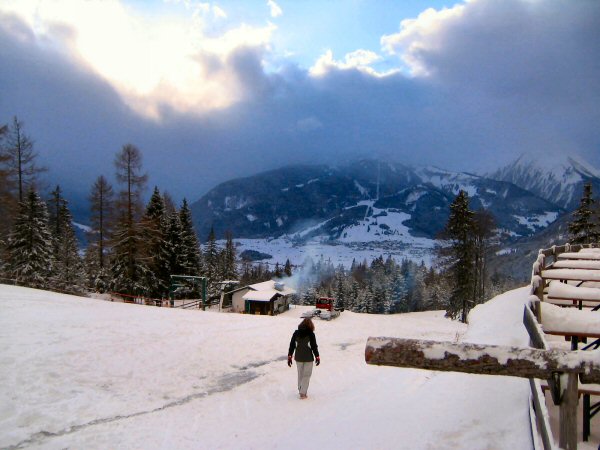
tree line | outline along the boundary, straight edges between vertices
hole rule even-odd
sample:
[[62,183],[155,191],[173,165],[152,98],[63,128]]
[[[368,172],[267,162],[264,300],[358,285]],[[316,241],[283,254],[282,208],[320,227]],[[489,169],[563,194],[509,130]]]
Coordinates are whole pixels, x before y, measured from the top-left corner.
[[[167,296],[171,274],[205,276],[208,280],[208,294],[213,297],[219,294],[219,280],[238,280],[244,285],[272,279],[293,276],[289,259],[282,267],[277,263],[272,271],[268,265],[238,261],[232,235],[228,232],[225,245],[221,248],[212,229],[203,246],[198,241],[187,200],[177,207],[169,195],[155,187],[148,203],[142,201],[148,175],[143,171],[141,150],[131,144],[124,145],[114,158],[116,188],[101,174],[90,188],[90,225],[85,252],[81,255],[68,205],[59,185],[43,200],[40,176],[46,169],[38,165],[32,139],[26,133],[22,122],[15,117],[10,125],[0,126],[0,276],[27,286],[77,293],[89,291],[110,292],[158,298]],[[488,263],[491,253],[497,249],[497,232],[493,216],[486,210],[471,211],[469,195],[461,190],[452,203],[446,225],[438,237],[435,264],[431,267],[405,260],[400,263],[382,256],[370,262],[353,263],[350,268],[335,267],[328,261],[306,261],[295,282],[299,288],[298,303],[313,304],[317,296],[335,297],[337,307],[359,312],[384,314],[444,308],[448,316],[465,322],[470,309],[511,286],[511,280],[489,271]],[[600,214],[592,194],[592,183],[586,183],[579,207],[574,212],[568,227],[571,243],[599,242],[600,237]]]
[[114,161],[117,190],[102,174],[95,180],[90,191],[90,228],[86,234],[88,242],[85,251],[81,254],[68,205],[59,185],[52,191],[46,200],[42,199],[39,175],[46,169],[36,165],[37,154],[33,148],[33,142],[24,131],[22,122],[15,117],[12,124],[0,127],[0,270],[1,276],[22,285],[73,293],[82,293],[90,290],[98,292],[117,292],[122,294],[158,298],[167,296],[172,274],[202,276],[207,276],[209,295],[218,295],[217,280],[237,278],[236,253],[232,235],[228,233],[223,249],[218,245],[214,231],[210,232],[205,245],[201,247],[194,229],[190,210],[186,199],[178,209],[169,195],[156,188],[145,206],[142,199],[148,176],[142,170],[142,152],[132,144],[126,144],[116,155]]

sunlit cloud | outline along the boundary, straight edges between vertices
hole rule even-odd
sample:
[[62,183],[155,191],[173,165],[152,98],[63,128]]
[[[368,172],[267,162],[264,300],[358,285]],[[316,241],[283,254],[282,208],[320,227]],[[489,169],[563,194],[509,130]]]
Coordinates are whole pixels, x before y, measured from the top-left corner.
[[279,5],[273,0],[268,0],[267,3],[270,9],[270,13],[272,18],[276,18],[282,15],[283,11]]
[[415,76],[425,76],[430,75],[429,68],[423,64],[422,55],[434,51],[440,51],[444,46],[444,35],[442,31],[448,29],[453,22],[460,21],[464,11],[465,5],[455,5],[454,7],[437,10],[430,8],[424,11],[415,19],[407,19],[400,21],[400,32],[382,36],[381,41],[382,49],[390,55],[398,55],[407,66],[411,74]]
[[158,19],[145,17],[116,0],[19,1],[4,2],[0,10],[15,14],[28,25],[41,43],[50,42],[71,52],[73,57],[99,74],[113,86],[131,108],[149,117],[159,120],[164,107],[181,112],[203,112],[217,108],[224,108],[244,98],[247,88],[231,63],[232,55],[240,49],[267,50],[275,26],[270,23],[258,28],[243,24],[231,27],[220,33],[206,33],[207,21],[226,18],[226,12],[216,6],[206,3],[185,3],[190,14],[165,16]]
[[379,72],[370,65],[382,61],[382,57],[373,51],[360,49],[353,52],[346,54],[343,61],[335,60],[331,50],[327,50],[314,64],[309,71],[312,76],[321,76],[325,75],[332,70],[342,70],[355,69],[370,75],[378,77],[389,75],[398,71],[394,70],[383,72]]

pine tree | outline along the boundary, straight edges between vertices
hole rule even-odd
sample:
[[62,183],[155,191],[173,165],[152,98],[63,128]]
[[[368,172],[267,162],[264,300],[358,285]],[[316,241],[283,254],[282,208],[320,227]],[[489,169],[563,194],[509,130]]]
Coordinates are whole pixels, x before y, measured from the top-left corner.
[[219,250],[216,241],[215,233],[213,227],[211,227],[204,251],[205,273],[208,280],[208,288],[210,295],[217,295],[217,284],[220,272],[219,267]]
[[568,230],[571,237],[570,242],[573,244],[586,244],[600,242],[600,224],[597,217],[594,217],[594,200],[592,196],[592,186],[589,182],[584,185],[583,194],[578,208],[573,213],[573,220],[568,226]]
[[276,262],[274,272],[274,276],[277,278],[281,278],[283,274],[278,262]]
[[[224,271],[222,275],[224,280],[236,280],[238,276],[236,264],[236,251],[232,233],[228,231],[226,234],[226,242],[223,255],[223,259]],[[281,274],[274,276],[280,278]]]
[[284,268],[284,273],[287,277],[291,277],[292,275],[292,268],[291,263],[289,259],[287,259]]
[[454,318],[459,318],[461,322],[466,323],[467,315],[470,309],[474,304],[474,255],[475,251],[473,237],[474,226],[473,217],[474,213],[469,208],[469,198],[466,192],[461,190],[450,207],[451,212],[445,228],[445,236],[450,240],[449,254],[450,272],[452,277],[453,287],[447,308],[447,316]]
[[141,174],[142,161],[141,152],[131,144],[126,144],[115,159],[116,175],[118,181],[125,186],[120,192],[116,208],[120,213],[117,219],[113,239],[112,272],[111,288],[119,292],[132,295],[138,295],[146,293],[147,289],[146,281],[150,275],[148,267],[143,259],[141,230],[137,221],[142,208],[141,201],[141,194],[147,178],[146,174]]
[[31,189],[19,206],[19,212],[9,236],[7,247],[7,260],[6,269],[8,277],[15,279],[17,283],[36,288],[46,288],[50,286],[50,279],[55,261],[53,252],[52,237],[48,224],[48,213],[46,205],[35,191]]
[[183,274],[198,276],[202,273],[202,263],[200,247],[195,230],[194,229],[190,210],[187,203],[186,199],[184,199],[179,213],[182,232],[182,254]]
[[88,286],[98,292],[105,292],[108,288],[109,276],[107,254],[109,250],[109,242],[113,228],[114,218],[113,188],[103,176],[99,176],[93,184],[89,198],[91,215],[90,213],[91,232],[87,233],[88,244],[85,257],[85,265],[88,278]]
[[14,116],[12,126],[8,130],[5,143],[2,154],[6,164],[8,175],[16,187],[18,201],[22,202],[30,187],[35,188],[35,183],[38,175],[47,169],[36,165],[37,154],[33,148],[33,142],[25,133],[23,129],[23,123]]
[[474,213],[473,222],[473,230],[474,262],[474,275],[475,279],[474,284],[474,296],[476,303],[481,303],[486,300],[486,286],[488,282],[487,265],[491,245],[491,241],[494,235],[495,221],[493,215],[486,210],[480,209]]
[[391,290],[391,300],[394,306],[394,309],[398,312],[409,312],[407,297],[407,291],[406,286],[405,279],[400,267],[396,267],[392,275],[390,280]]
[[184,268],[182,254],[182,229],[178,212],[172,212],[164,223],[166,223],[157,260],[157,268],[156,277],[158,281],[158,287],[159,291],[156,295],[166,295],[170,284],[170,275],[180,275],[184,273]]
[[346,289],[344,281],[345,277],[343,266],[339,266],[336,272],[334,291],[335,303],[335,307],[340,310],[346,308]]
[[346,308],[352,311],[356,311],[359,303],[360,287],[359,283],[352,277],[350,292],[349,296],[346,299]]
[[140,230],[142,237],[141,259],[148,268],[147,275],[145,282],[147,288],[150,296],[158,298],[164,295],[168,289],[170,281],[169,262],[160,259],[166,257],[165,244],[164,240],[168,225],[166,210],[163,198],[160,193],[159,189],[155,186],[153,193],[146,207],[146,209],[140,223]]
[[85,275],[81,258],[79,255],[79,248],[72,222],[72,217],[67,205],[66,201],[62,199],[56,222],[55,233],[53,237],[55,252],[55,263],[53,272],[52,283],[54,289],[64,292],[73,293],[81,293],[85,284]]
[[[8,132],[8,126],[4,125],[0,127],[0,250],[4,247],[7,237],[18,208],[18,202],[13,194],[14,186],[11,179],[8,165],[11,159],[9,154],[4,150],[5,146],[4,144],[5,138]],[[0,265],[2,260],[0,253]]]

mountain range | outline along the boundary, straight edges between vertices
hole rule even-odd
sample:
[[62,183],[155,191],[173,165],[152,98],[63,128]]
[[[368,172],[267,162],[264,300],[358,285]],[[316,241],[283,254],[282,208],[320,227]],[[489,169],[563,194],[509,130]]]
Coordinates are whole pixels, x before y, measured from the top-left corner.
[[373,160],[362,160],[342,167],[316,166],[298,166],[288,167],[222,183],[191,206],[199,236],[206,236],[212,226],[219,236],[230,230],[235,237],[254,238],[279,237],[283,235],[304,239],[319,235],[332,240],[351,240],[357,233],[357,227],[367,226],[359,240],[396,240],[403,232],[415,237],[434,239],[445,224],[449,213],[449,206],[460,190],[468,192],[473,210],[485,208],[493,214],[500,230],[514,237],[531,235],[545,227],[565,211],[563,207],[511,182],[473,174],[448,171],[433,167],[416,168],[396,163],[384,163]]
[[316,242],[333,246],[377,250],[403,257],[413,253],[423,260],[426,253],[432,253],[434,240],[447,221],[451,203],[461,189],[468,193],[473,211],[484,208],[493,214],[502,245],[513,250],[499,253],[505,255],[518,253],[514,244],[521,241],[523,250],[545,230],[551,233],[553,223],[566,223],[567,213],[577,207],[584,182],[591,182],[596,193],[600,188],[600,172],[580,159],[569,155],[558,159],[537,159],[524,156],[492,173],[481,175],[463,172],[454,172],[434,167],[413,167],[398,163],[363,160],[336,167],[321,165],[291,166],[221,183],[191,205],[197,233],[204,240],[212,227],[220,238],[228,231],[248,248],[249,243],[262,241],[264,245],[251,248],[262,252],[280,254],[272,247],[283,241],[290,247],[306,246]]

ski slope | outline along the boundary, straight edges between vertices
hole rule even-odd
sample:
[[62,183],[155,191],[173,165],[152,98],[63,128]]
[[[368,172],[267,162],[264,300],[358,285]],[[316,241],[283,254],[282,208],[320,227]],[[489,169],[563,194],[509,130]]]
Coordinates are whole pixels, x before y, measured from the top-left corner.
[[469,327],[444,318],[443,311],[386,316],[345,313],[332,322],[316,321],[316,333],[323,363],[314,369],[307,401],[297,399],[295,368],[288,368],[285,360],[290,337],[306,307],[297,307],[277,317],[155,308],[64,295],[0,284],[0,448],[60,449],[65,448],[108,449],[297,449],[314,448],[409,449],[531,449],[528,380],[369,366],[364,363],[364,349],[367,336],[389,336],[516,345],[526,345],[528,338],[521,324],[522,306],[527,299],[528,287],[510,292],[472,310]]

